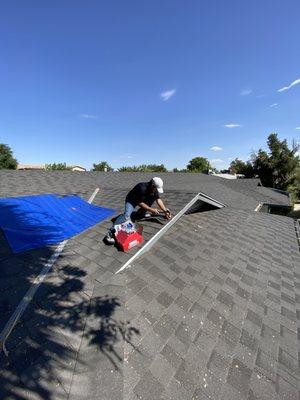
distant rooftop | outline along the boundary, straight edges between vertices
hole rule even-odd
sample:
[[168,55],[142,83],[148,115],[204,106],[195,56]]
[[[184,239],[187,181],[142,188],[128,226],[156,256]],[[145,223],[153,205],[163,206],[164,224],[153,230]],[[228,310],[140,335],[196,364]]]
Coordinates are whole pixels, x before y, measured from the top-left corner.
[[243,174],[237,174],[221,173],[213,173],[212,176],[214,176],[227,179],[241,179],[245,177]]
[[18,164],[17,169],[18,170],[45,170],[45,164]]
[[[18,170],[32,170],[30,171],[37,170],[45,170],[46,168],[46,164],[18,164],[17,169]],[[83,167],[78,165],[73,165],[75,166],[70,166],[71,170],[74,171],[78,171],[82,172],[86,171],[86,168]]]

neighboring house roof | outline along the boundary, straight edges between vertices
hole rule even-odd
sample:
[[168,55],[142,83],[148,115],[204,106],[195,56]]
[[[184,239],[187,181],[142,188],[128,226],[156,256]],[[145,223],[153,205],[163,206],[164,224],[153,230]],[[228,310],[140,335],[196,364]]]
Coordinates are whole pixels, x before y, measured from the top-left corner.
[[[154,400],[217,399],[228,400],[277,399],[297,399],[299,379],[297,343],[297,307],[300,284],[300,256],[294,221],[290,218],[254,212],[259,203],[289,204],[288,196],[260,186],[259,182],[250,180],[229,180],[200,174],[166,173],[158,174],[164,181],[166,202],[175,215],[200,191],[227,206],[221,209],[182,216],[145,254],[131,262],[131,267],[120,273],[115,274],[137,251],[126,254],[104,245],[102,240],[109,224],[108,220],[69,240],[62,254],[38,291],[28,309],[6,343],[9,355],[0,354],[0,398],[45,399],[149,399]],[[94,203],[122,210],[126,193],[136,182],[149,180],[154,174],[136,173],[92,172],[88,173],[0,171],[0,197],[39,193],[75,193],[86,199],[99,187]],[[56,246],[13,256],[2,234],[0,238],[1,290],[0,332]],[[143,222],[146,242],[160,231],[161,225]]]
[[214,176],[226,179],[231,179],[229,180],[235,179],[244,178],[244,175],[242,174],[237,174],[221,173],[213,173],[212,176]]
[[[20,170],[45,170],[46,168],[46,164],[18,164],[17,169]],[[75,166],[70,166],[71,170],[74,171],[86,171],[86,168],[82,167],[83,166],[73,165]]]
[[85,172],[86,170],[86,168],[79,166],[71,166],[71,170],[74,171],[80,171]]
[[255,198],[257,202],[283,205],[290,205],[290,201],[288,193],[284,192],[280,192],[275,189],[263,187],[259,179],[240,179],[236,181],[224,181],[224,185],[232,190],[236,192],[241,193],[247,197]]
[[20,170],[45,170],[45,164],[18,164],[17,169]]

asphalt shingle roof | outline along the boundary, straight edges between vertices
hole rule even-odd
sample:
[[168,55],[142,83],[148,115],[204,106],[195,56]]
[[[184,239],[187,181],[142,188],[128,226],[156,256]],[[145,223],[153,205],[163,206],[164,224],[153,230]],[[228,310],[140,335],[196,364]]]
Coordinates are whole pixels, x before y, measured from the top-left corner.
[[141,331],[136,349],[126,345],[128,381],[125,385],[129,398],[147,398],[147,381],[160,389],[156,399],[286,399],[298,399],[299,367],[297,332],[297,298],[299,301],[299,272],[300,260],[298,246],[293,230],[293,221],[283,217],[227,209],[185,216],[160,240],[159,255],[155,247],[126,272],[128,293],[125,305],[132,324]]
[[[293,219],[253,212],[259,202],[289,205],[287,196],[256,185],[254,181],[226,181],[219,178],[198,174],[170,174],[161,174],[166,186],[165,200],[175,214],[200,191],[226,204],[223,209],[184,216],[146,253],[121,274],[114,274],[136,251],[126,254],[104,245],[102,239],[109,224],[108,220],[70,240],[6,343],[9,355],[0,354],[0,399],[123,399],[180,400],[191,399],[263,399],[299,399],[299,364],[297,331],[299,327],[300,267],[299,249]],[[93,203],[121,210],[126,193],[137,182],[150,179],[153,174],[94,173],[21,171],[0,171],[0,196],[8,196],[39,193],[77,193],[87,200],[97,186],[101,188]],[[13,256],[0,230],[0,326],[1,330],[53,251],[55,246]],[[151,238],[162,226],[154,223],[144,223],[145,240]]]

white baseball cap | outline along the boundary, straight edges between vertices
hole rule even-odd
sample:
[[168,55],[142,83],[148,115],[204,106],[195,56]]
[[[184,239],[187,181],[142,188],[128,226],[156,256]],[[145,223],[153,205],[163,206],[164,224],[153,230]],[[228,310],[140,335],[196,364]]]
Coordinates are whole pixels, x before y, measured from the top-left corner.
[[154,177],[152,180],[153,184],[157,189],[157,190],[159,193],[163,193],[164,192],[163,189],[163,181],[162,179],[158,177]]

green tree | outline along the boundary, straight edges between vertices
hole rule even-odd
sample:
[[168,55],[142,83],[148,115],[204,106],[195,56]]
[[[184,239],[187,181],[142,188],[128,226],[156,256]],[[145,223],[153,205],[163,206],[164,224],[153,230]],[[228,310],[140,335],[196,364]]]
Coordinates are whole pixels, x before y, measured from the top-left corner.
[[260,178],[263,185],[269,187],[274,187],[273,173],[273,169],[269,156],[267,152],[261,149],[256,153],[258,154],[254,153],[252,155],[252,164],[256,175]]
[[291,149],[288,147],[287,140],[280,141],[277,136],[277,134],[271,134],[268,138],[268,146],[270,150],[270,162],[274,169],[273,173],[274,181],[274,186],[280,188],[284,189],[295,180],[295,173],[296,169],[299,165],[299,158],[297,155],[298,149],[299,151],[299,146],[294,142]]
[[121,172],[167,172],[167,170],[164,164],[157,165],[155,164],[141,164],[143,165],[135,166],[124,166],[119,168],[118,171]]
[[66,165],[66,163],[49,163],[51,164],[46,164],[45,169],[49,171],[64,170],[66,171],[71,170],[71,167]]
[[252,178],[255,176],[255,172],[251,162],[249,161],[245,162],[237,158],[231,162],[230,166],[229,170],[230,168],[231,173],[238,174],[242,174],[246,177],[244,178]]
[[122,167],[121,167],[117,170],[120,172],[138,172],[140,171],[138,166],[124,166]]
[[284,190],[295,182],[296,178],[296,170],[299,165],[299,158],[297,154],[299,146],[293,143],[291,150],[289,147],[286,139],[282,141],[279,140],[277,134],[273,133],[269,135],[267,143],[269,148],[269,153],[260,149],[257,154],[252,154],[252,164],[255,172],[260,178],[263,185]]
[[146,165],[142,165],[140,166],[140,170],[143,172],[167,172],[167,170],[164,164],[156,165],[158,164],[150,164]]
[[296,202],[300,201],[300,166],[296,168],[294,176],[293,183],[290,184],[287,189],[290,192],[293,204],[295,202]]
[[101,162],[97,164],[93,164],[92,172],[93,171],[113,171],[113,168],[108,164],[109,163],[105,161],[101,161]]
[[148,169],[152,171],[150,172],[167,172],[167,168],[163,165],[165,164],[155,165],[157,164],[150,164],[149,166],[148,164]]
[[14,158],[13,153],[11,149],[8,145],[4,144],[0,144],[0,169],[11,169],[15,170],[17,167],[18,163],[16,159]]
[[211,168],[211,166],[209,162],[206,158],[202,157],[196,157],[189,161],[187,168],[189,172],[208,172]]
[[183,173],[190,172],[186,169],[179,169],[176,167],[174,168],[173,168],[172,172],[177,173]]
[[133,166],[133,169],[139,172],[151,172],[146,164],[144,164],[137,166]]

